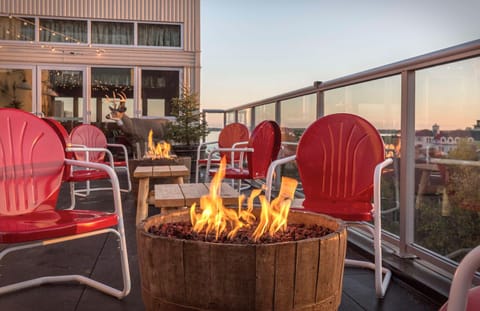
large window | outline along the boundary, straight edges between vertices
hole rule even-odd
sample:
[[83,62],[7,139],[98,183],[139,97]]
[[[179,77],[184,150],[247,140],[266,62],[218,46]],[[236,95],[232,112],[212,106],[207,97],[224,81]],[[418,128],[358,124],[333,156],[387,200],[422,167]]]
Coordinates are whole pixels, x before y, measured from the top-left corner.
[[28,69],[5,69],[0,68],[0,107],[18,108],[27,111],[32,111],[32,70]]
[[12,17],[4,16],[0,16],[0,40],[12,40],[27,41],[31,41],[35,40],[35,28],[34,19],[30,18]]
[[159,24],[150,24],[138,23],[138,45],[149,46],[179,47],[181,46],[181,25]]
[[171,102],[173,98],[179,97],[179,78],[180,72],[177,70],[142,70],[142,114],[150,116],[167,116],[171,115]]
[[92,43],[97,44],[104,44],[127,45],[133,45],[134,41],[134,24],[132,23],[106,22],[92,21],[91,25]]
[[132,117],[134,115],[133,92],[133,87],[134,83],[133,78],[133,68],[91,68],[92,80],[91,103],[92,107],[91,118],[91,122],[107,122],[106,116],[110,111],[109,106],[113,104],[112,100],[114,96],[118,100],[122,97],[124,97],[126,101],[125,105],[127,109],[125,113]]
[[50,117],[56,119],[64,125],[68,131],[77,125],[83,122],[83,70],[63,70],[43,69],[41,72],[41,111],[44,117]]
[[40,19],[40,41],[44,42],[79,43],[87,43],[87,21],[83,20],[71,20],[49,19]]
[[[34,17],[13,16],[0,16],[0,40],[7,40],[34,41],[58,43],[89,44],[116,45],[129,45],[157,47],[173,47],[178,48],[182,47],[182,25],[170,23],[145,23],[139,22],[97,21],[69,19],[45,18],[39,18],[39,22],[37,25]],[[39,35],[38,39],[36,39],[36,25]]]

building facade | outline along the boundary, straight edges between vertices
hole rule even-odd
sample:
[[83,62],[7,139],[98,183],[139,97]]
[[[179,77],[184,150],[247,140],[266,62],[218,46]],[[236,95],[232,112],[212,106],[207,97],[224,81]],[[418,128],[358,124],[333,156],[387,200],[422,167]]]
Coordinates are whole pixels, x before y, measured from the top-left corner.
[[124,96],[126,100],[127,114],[133,117],[170,115],[170,100],[180,94],[182,86],[198,94],[200,89],[200,0],[85,0],[81,1],[71,0],[0,0],[0,107],[14,107],[59,120],[69,128],[78,123],[105,123],[111,102],[108,98]]

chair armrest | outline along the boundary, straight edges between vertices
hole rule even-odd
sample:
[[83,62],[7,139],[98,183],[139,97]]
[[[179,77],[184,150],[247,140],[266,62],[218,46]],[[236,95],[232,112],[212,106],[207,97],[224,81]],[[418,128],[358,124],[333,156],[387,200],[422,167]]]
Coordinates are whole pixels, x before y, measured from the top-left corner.
[[109,175],[111,182],[113,194],[115,212],[119,217],[118,221],[122,223],[122,229],[123,227],[123,215],[121,199],[119,180],[115,171],[112,167],[105,164],[93,162],[81,161],[77,160],[65,159],[65,163],[68,165],[88,168],[105,171]]
[[122,144],[107,144],[107,147],[117,148],[121,148],[124,154],[124,157],[127,164],[128,166],[128,152],[126,146]]
[[71,147],[76,148],[87,148],[87,146],[86,145],[76,144],[69,143],[67,146],[67,148]]
[[268,169],[266,179],[266,187],[265,194],[267,201],[270,201],[271,197],[272,187],[273,181],[273,177],[276,167],[283,164],[293,161],[296,159],[296,155],[292,155],[294,156],[291,156],[279,159],[276,160],[271,162]]
[[[236,149],[237,149],[241,146],[245,146],[248,145],[248,141],[240,141],[240,142],[233,143],[231,148]],[[234,151],[232,151],[231,154],[231,166],[234,167],[235,165],[235,160]],[[241,166],[243,162],[243,159],[244,153],[242,153],[241,152],[239,162]]]
[[232,143],[232,148],[238,148],[240,146],[249,144],[248,143],[248,141],[239,141],[241,142],[237,142],[233,144]]
[[[114,167],[113,156],[113,155],[110,150],[109,150],[105,148],[101,148],[87,147],[84,146],[80,147],[67,147],[65,150],[68,152],[85,152],[86,154],[87,159],[89,159],[88,152],[103,152],[106,154],[107,154],[109,162],[111,167]],[[88,161],[86,162],[91,162],[89,161]]]

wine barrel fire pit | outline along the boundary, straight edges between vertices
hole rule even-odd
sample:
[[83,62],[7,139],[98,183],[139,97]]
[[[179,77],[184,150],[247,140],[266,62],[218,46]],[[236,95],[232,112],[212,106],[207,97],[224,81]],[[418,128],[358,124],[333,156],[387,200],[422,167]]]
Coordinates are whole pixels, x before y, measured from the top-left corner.
[[318,225],[328,229],[329,233],[323,236],[288,242],[234,244],[227,241],[219,242],[210,242],[182,239],[149,233],[150,228],[164,224],[186,222],[190,220],[188,210],[166,215],[159,215],[148,218],[137,226],[137,240],[143,302],[147,311],[160,310],[243,310],[337,310],[341,300],[342,284],[346,245],[346,226],[339,220],[323,215],[297,211],[289,211],[288,224]]

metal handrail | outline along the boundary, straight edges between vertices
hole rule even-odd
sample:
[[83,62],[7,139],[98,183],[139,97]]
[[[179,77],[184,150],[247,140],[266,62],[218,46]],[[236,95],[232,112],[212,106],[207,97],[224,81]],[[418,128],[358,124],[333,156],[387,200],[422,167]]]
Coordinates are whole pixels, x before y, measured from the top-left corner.
[[[284,100],[337,88],[369,81],[381,78],[392,76],[403,72],[417,70],[456,61],[473,57],[480,56],[480,39],[472,41],[422,55],[371,69],[342,77],[323,82],[319,81],[313,82],[313,85],[302,88],[243,105],[224,110],[224,112],[229,112],[251,108],[262,105]],[[217,108],[214,112],[218,113],[220,112]],[[207,111],[210,109],[203,109]]]

